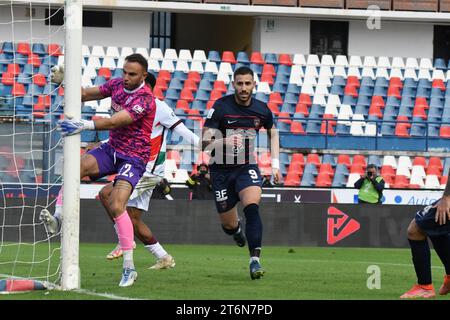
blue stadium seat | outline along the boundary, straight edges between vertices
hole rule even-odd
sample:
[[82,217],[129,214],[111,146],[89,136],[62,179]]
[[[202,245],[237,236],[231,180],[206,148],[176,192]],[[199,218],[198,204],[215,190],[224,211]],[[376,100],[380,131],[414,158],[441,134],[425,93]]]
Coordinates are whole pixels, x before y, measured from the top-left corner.
[[364,116],[368,116],[368,112],[369,108],[368,106],[360,105],[356,105],[354,114],[363,114]]
[[239,51],[236,58],[237,62],[245,64],[249,64],[250,63],[247,53],[242,51]]
[[413,123],[411,126],[410,135],[416,137],[421,137],[425,136],[426,128],[426,124]]
[[169,84],[168,88],[170,89],[174,89],[178,91],[180,91],[182,90],[184,86],[182,80],[178,78],[172,78]]
[[443,70],[445,71],[447,70],[447,66],[445,60],[441,58],[436,58],[434,61],[434,68],[439,70]]
[[431,91],[430,97],[433,98],[444,98],[444,94],[440,88],[432,88]]
[[27,64],[28,58],[28,56],[20,54],[15,54],[14,59],[15,57],[14,63],[18,64],[22,67]]
[[292,103],[290,103],[285,99],[280,111],[283,112],[287,112],[291,114],[295,113],[296,105]]
[[23,97],[22,105],[23,104],[25,106],[31,107],[32,106],[37,102],[37,97],[34,97],[30,95],[27,95]]
[[350,134],[350,127],[344,124],[338,123],[336,127],[336,131],[335,131],[337,135],[346,135]]
[[23,69],[22,73],[28,75],[28,76],[34,74],[38,73],[39,68],[33,67],[33,66],[29,64],[25,64],[27,65],[24,65],[24,69]]
[[446,157],[444,161],[444,166],[442,174],[444,176],[448,176],[448,175],[450,168],[450,157]]
[[279,65],[276,71],[278,76],[280,74],[289,76],[291,72],[291,67],[286,65]]
[[375,96],[379,96],[386,97],[387,95],[387,88],[385,87],[379,86],[375,86],[374,88],[373,95]]
[[400,104],[400,106],[407,107],[413,107],[414,105],[414,99],[408,96],[404,96],[406,97],[402,97]]
[[299,94],[301,90],[301,87],[295,84],[288,84],[286,91],[286,93],[292,93]]
[[48,65],[42,64],[41,65],[39,68],[38,73],[45,75],[49,75],[50,73],[50,69]]
[[45,85],[42,93],[45,95],[50,95],[54,96],[56,95],[58,90],[56,89],[59,87],[55,84],[49,82]]
[[343,78],[345,77],[339,76],[335,76],[333,79],[332,86],[340,86],[345,87],[347,83],[345,79]]
[[58,59],[58,57],[56,56],[50,56],[46,55],[48,56],[43,57],[41,63],[44,65],[50,66],[51,67],[57,65]]
[[385,106],[390,106],[399,107],[400,105],[400,100],[395,97],[391,96],[388,96],[386,100]]
[[325,164],[323,163],[328,163],[332,165],[334,168],[336,165],[336,161],[335,157],[331,154],[324,154],[322,158],[322,163]]
[[373,88],[375,85],[375,84],[374,80],[370,77],[362,77],[360,85],[361,85],[362,88],[364,86]]
[[284,152],[280,152],[280,163],[283,164],[287,165],[290,164],[289,154],[288,156],[288,154]]
[[194,100],[192,103],[192,105],[191,109],[201,110],[203,110],[201,111],[206,110],[206,103],[203,101],[199,100]]
[[385,79],[387,78],[381,77],[377,77],[375,83],[374,87],[379,87],[388,88],[389,86],[389,80]]
[[165,95],[165,99],[169,99],[178,100],[179,98],[180,92],[176,89],[168,88]]
[[[115,69],[113,73],[112,78],[121,78],[123,74],[123,69],[119,68]],[[153,73],[155,77],[156,79],[157,77],[158,76]]]
[[258,92],[255,94],[255,98],[266,103],[269,101],[269,96],[262,92]]
[[418,80],[418,84],[417,88],[426,88],[431,89],[432,85],[431,82],[427,79],[420,79]]
[[330,90],[330,94],[342,96],[344,93],[344,86],[336,85],[333,84]]
[[186,80],[187,78],[187,74],[182,71],[181,71],[177,70],[179,71],[174,71],[174,73],[172,75],[172,79]]
[[385,111],[383,115],[383,121],[396,121],[397,116],[398,112],[398,110],[397,108],[388,106],[388,107],[385,108]]
[[443,108],[444,106],[444,100],[443,96],[442,98],[435,97],[431,97],[429,105],[431,109],[431,107]]
[[377,120],[378,121],[379,120],[378,116],[374,114],[369,114],[367,118],[368,122],[370,121],[374,122],[373,121],[376,122],[374,123],[375,125]]
[[423,87],[419,87],[417,88],[416,97],[426,97],[426,98],[430,97],[431,89],[429,88]]
[[402,93],[402,97],[410,97],[415,98],[417,93],[417,88],[409,87],[404,87]]
[[33,84],[29,84],[28,87],[27,91],[27,95],[41,95],[43,92],[43,87],[41,87],[37,85]]
[[281,83],[287,85],[289,82],[289,75],[280,73],[278,73],[275,78],[275,83]]
[[311,187],[315,186],[315,178],[313,174],[303,174],[302,180],[300,185],[304,187]]
[[398,113],[398,116],[403,116],[412,117],[413,109],[413,108],[405,106],[401,106]]
[[19,83],[24,84],[28,84],[32,83],[31,75],[30,74],[20,73],[17,77],[16,82]]
[[94,85],[95,86],[100,86],[107,82],[106,78],[102,76],[98,76],[95,78]]
[[324,110],[325,108],[323,106],[315,104],[314,103],[311,107],[310,112],[310,118],[319,118],[324,114]]
[[276,121],[276,127],[279,131],[280,132],[289,132],[290,130],[290,125],[288,123],[280,121]]
[[286,91],[287,84],[286,86],[286,84],[282,82],[278,82],[276,81],[273,85],[272,92],[279,92],[284,94]]
[[343,97],[342,104],[346,104],[351,106],[355,106],[357,101],[357,98],[351,97],[353,96],[344,95]]
[[174,109],[174,111],[175,115],[180,116],[185,116],[186,114],[183,109],[179,108],[178,108]]
[[109,131],[107,130],[100,130],[102,131],[97,131],[97,138],[100,142],[101,141],[105,140],[109,138]]
[[294,116],[293,114],[292,119],[297,121],[301,123],[303,127],[304,126],[305,126],[307,122],[307,121],[304,114],[302,113],[294,113]]
[[217,77],[214,73],[210,72],[207,72],[203,73],[202,79],[206,79],[212,82],[214,82],[215,81]]
[[307,122],[306,129],[306,133],[309,134],[319,134],[320,132],[321,122],[316,120],[308,120]]
[[176,106],[178,99],[174,99],[166,98],[164,100],[171,109],[175,109],[176,107]]
[[440,133],[439,134],[440,125],[436,124],[429,124],[428,127],[428,136],[433,137],[439,137]]
[[336,167],[335,174],[348,175],[349,175],[349,171],[346,165],[341,163],[342,164],[337,164]]
[[336,173],[333,178],[332,187],[346,187],[347,182],[347,178],[346,176],[342,174],[338,174]]
[[359,95],[358,99],[357,100],[357,105],[368,106],[372,105],[371,104],[371,99],[372,101],[371,97],[364,95]]
[[32,52],[39,55],[44,55],[46,54],[46,50],[44,44],[40,43],[34,43],[32,46]]
[[15,50],[14,46],[12,42],[3,42],[2,51],[6,53],[10,53],[11,54],[15,52]]
[[81,112],[83,116],[88,116],[93,117],[91,116],[95,115],[96,112],[97,111],[90,106],[88,105],[83,105],[81,109]]
[[381,130],[380,132],[382,136],[390,136],[394,135],[395,129],[395,124],[391,123],[383,123],[381,126]]
[[405,78],[404,83],[404,88],[417,88],[417,84],[416,80],[415,80],[412,78]]
[[217,51],[209,51],[208,56],[208,60],[214,62],[221,62],[221,58],[219,52]]
[[267,65],[268,64],[278,65],[278,61],[277,54],[271,53],[266,53],[264,59]]
[[378,168],[380,168],[382,166],[382,162],[379,156],[377,155],[369,155],[368,159],[367,164],[373,164]]
[[96,131],[92,131],[86,130],[81,132],[81,142],[95,142],[96,135]]
[[359,92],[359,96],[367,96],[371,98],[373,95],[373,87],[367,86],[361,86]]
[[250,68],[251,70],[259,75],[261,75],[263,67],[263,65],[255,64],[250,64]]
[[211,82],[207,79],[202,79],[199,84],[198,89],[201,90],[209,91],[213,90],[213,86]]
[[306,163],[304,169],[304,174],[311,174],[316,175],[318,174],[318,170],[315,164],[311,163]]
[[443,108],[444,107],[440,107],[432,106],[430,104],[430,108],[428,112],[428,118],[432,117],[439,118],[442,116]]
[[298,102],[298,98],[299,99],[297,94],[291,93],[286,93],[285,97],[284,98],[284,102],[286,103],[293,104],[295,110],[295,106]]

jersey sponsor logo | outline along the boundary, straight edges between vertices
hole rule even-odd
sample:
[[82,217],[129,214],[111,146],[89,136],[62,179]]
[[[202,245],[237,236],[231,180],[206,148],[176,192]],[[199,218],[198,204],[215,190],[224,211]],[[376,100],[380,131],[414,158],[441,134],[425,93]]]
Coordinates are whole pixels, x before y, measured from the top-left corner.
[[132,108],[133,111],[139,114],[143,113],[144,112],[144,108],[139,105],[134,105]]
[[216,109],[211,108],[213,109],[210,109],[208,113],[206,118],[209,119],[211,119],[212,116],[215,110]]
[[351,218],[346,214],[336,208],[332,206],[328,208],[327,229],[327,243],[332,245],[342,240],[360,229],[360,224],[355,219]]

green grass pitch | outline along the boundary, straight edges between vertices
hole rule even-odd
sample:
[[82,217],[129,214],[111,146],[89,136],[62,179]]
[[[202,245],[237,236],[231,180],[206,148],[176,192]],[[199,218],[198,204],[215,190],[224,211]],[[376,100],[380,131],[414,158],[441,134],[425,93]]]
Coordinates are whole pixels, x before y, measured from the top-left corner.
[[[270,300],[291,300],[314,299],[326,300],[343,299],[396,299],[414,284],[415,276],[409,249],[326,248],[267,246],[263,248],[262,265],[266,271],[265,278],[251,281],[249,274],[247,249],[239,248],[232,244],[228,246],[200,245],[165,245],[166,249],[173,255],[176,261],[176,268],[168,270],[148,270],[155,260],[140,244],[135,251],[135,263],[138,273],[137,282],[130,288],[119,288],[122,259],[109,261],[104,257],[115,246],[111,244],[80,244],[81,285],[85,292],[63,292],[54,290],[5,295],[1,295],[0,299],[107,299],[114,298],[187,300],[208,299],[229,300],[233,299]],[[437,291],[442,282],[444,270],[433,250],[432,257],[434,285]],[[367,282],[371,274],[366,272],[371,264],[380,267],[380,289],[368,289]],[[3,249],[0,262],[13,258],[18,250],[7,250]],[[36,257],[45,255],[48,249],[42,246],[35,253]],[[0,264],[0,273],[6,273],[6,265]],[[34,271],[39,271],[40,265],[34,267]],[[449,299],[439,296],[435,299]]]

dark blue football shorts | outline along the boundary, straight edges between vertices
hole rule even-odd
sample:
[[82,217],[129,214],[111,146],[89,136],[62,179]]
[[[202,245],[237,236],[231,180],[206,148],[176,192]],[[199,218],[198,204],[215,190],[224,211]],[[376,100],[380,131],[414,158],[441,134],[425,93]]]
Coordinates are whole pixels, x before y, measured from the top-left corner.
[[444,235],[450,233],[450,224],[449,220],[443,225],[439,225],[439,223],[435,222],[435,216],[437,209],[432,207],[439,201],[436,201],[431,204],[425,207],[417,212],[415,217],[415,221],[421,230],[426,233],[430,237]]

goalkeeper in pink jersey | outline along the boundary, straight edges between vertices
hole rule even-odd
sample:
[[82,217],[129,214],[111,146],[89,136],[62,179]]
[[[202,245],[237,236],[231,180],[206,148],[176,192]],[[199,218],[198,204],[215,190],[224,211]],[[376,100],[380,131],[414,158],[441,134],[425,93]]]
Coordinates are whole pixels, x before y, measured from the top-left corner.
[[[113,217],[124,258],[122,276],[119,286],[124,287],[132,286],[137,277],[133,259],[133,243],[134,235],[132,222],[126,210],[126,205],[136,185],[146,170],[146,165],[150,158],[151,142],[151,135],[156,108],[155,102],[152,92],[145,84],[148,66],[146,59],[141,54],[133,54],[126,57],[123,69],[123,77],[110,80],[101,86],[82,89],[82,101],[99,100],[104,98],[111,97],[113,115],[109,118],[105,118],[94,120],[72,119],[65,119],[59,122],[58,126],[64,136],[77,134],[84,130],[110,130],[109,141],[83,155],[81,159],[80,179],[88,176],[93,180],[112,174],[117,174],[107,205],[107,209]],[[46,210],[42,210],[40,217],[46,223],[50,232],[58,229],[60,218],[57,211],[54,217]],[[60,67],[54,67],[52,71],[52,81],[57,82],[62,82],[64,70]],[[61,205],[62,193],[62,188],[57,200]]]

